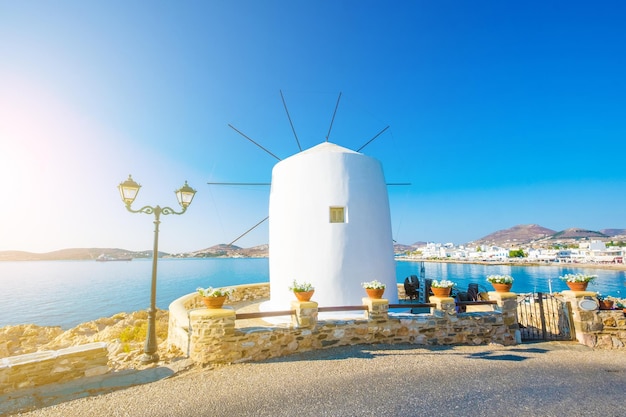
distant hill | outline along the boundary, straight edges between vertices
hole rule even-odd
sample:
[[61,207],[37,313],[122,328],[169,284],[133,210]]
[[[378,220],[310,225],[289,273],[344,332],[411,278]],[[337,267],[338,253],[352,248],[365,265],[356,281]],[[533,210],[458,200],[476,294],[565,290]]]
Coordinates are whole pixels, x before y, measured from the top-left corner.
[[[618,240],[626,240],[626,229],[603,229],[599,231],[595,231],[578,228],[570,228],[559,232],[534,224],[512,226],[510,229],[499,230],[472,242],[466,243],[467,246],[486,245],[499,246],[507,248],[536,242],[551,245],[558,241],[575,241],[583,239],[595,239],[607,241],[614,237]],[[152,258],[152,250],[138,252],[115,248],[73,248],[44,253],[34,253],[22,251],[0,251],[0,261],[68,260],[94,260],[102,254],[116,258]],[[233,245],[219,244],[200,250],[178,254],[170,254],[163,252],[159,252],[159,257],[194,258],[236,258],[243,257],[260,258],[269,256],[269,244],[264,244],[248,248],[243,248]],[[424,246],[426,242],[419,241],[409,245],[394,242],[394,253],[402,253],[412,251]]]
[[554,235],[556,231],[534,224],[530,224],[528,225],[518,225],[507,229],[496,231],[473,242],[471,242],[471,245],[484,245],[507,246],[524,244],[536,240],[548,237]]
[[610,237],[600,232],[577,228],[570,228],[556,233],[551,236],[551,239],[555,240],[558,239],[572,239],[593,238],[598,239],[607,238]]
[[[147,258],[152,257],[152,251],[147,251],[137,252],[114,248],[71,248],[45,253],[35,253],[23,251],[0,251],[0,261],[18,261],[53,260],[94,260],[99,256],[103,254],[115,258]],[[160,256],[168,255],[162,252],[159,252]]]
[[[123,249],[111,248],[72,248],[44,253],[35,253],[23,251],[0,251],[0,261],[34,261],[57,260],[94,260],[101,255],[105,255],[114,258],[131,258],[135,259],[144,258],[152,258],[152,251],[131,251]],[[220,244],[208,248],[193,252],[180,254],[171,254],[159,251],[159,258],[175,257],[178,258],[197,257],[201,258],[218,257],[268,257],[269,246],[266,244],[248,248],[243,248],[233,245]]]
[[187,256],[196,257],[215,257],[224,256],[235,251],[241,250],[241,248],[237,246],[233,245],[222,244],[218,244],[208,248],[203,249],[186,254]]
[[265,244],[249,248],[243,248],[233,245],[219,244],[208,248],[186,254],[184,255],[187,257],[201,257],[199,258],[208,257],[267,257],[269,253],[269,245]]
[[626,235],[626,229],[601,229],[599,232],[605,235],[610,237],[617,236],[622,236]]
[[412,251],[414,250],[414,246],[410,245],[402,244],[395,243],[393,246],[394,250],[394,253],[403,253],[407,252]]
[[593,239],[607,241],[614,237],[620,238],[626,236],[626,229],[604,229],[601,231],[596,231],[579,228],[569,228],[558,232],[535,224],[528,225],[518,225],[508,229],[497,231],[473,242],[468,243],[468,245],[491,245],[505,247],[512,247],[533,243],[531,242],[553,244],[557,241],[562,242],[572,241],[573,242],[584,239]]

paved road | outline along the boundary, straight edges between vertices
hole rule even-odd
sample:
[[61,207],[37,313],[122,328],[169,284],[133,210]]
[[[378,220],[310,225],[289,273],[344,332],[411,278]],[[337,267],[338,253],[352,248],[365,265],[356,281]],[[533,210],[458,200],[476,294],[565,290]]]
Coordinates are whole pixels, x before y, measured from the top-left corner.
[[384,345],[341,347],[262,362],[216,367],[212,369],[194,369],[163,380],[102,395],[71,401],[23,414],[27,416],[186,416],[433,416],[437,415],[474,416],[626,416],[626,351],[595,351],[575,343],[549,342],[508,347],[498,346],[461,346],[432,348]]

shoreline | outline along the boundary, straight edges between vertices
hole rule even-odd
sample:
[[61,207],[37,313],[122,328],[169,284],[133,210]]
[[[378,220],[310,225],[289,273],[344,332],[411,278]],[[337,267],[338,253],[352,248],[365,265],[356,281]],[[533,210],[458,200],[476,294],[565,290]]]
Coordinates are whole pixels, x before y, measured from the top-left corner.
[[574,263],[546,262],[524,261],[479,261],[475,260],[469,261],[453,259],[432,259],[416,258],[396,257],[395,261],[410,262],[446,263],[470,264],[481,265],[508,266],[514,266],[531,267],[535,266],[558,267],[586,268],[593,269],[600,269],[620,271],[626,271],[626,264],[608,263],[604,264],[588,263]]

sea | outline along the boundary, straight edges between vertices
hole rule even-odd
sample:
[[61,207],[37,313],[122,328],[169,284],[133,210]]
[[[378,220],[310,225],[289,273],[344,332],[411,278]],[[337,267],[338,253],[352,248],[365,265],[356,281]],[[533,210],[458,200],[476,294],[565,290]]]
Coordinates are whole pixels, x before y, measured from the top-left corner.
[[[135,259],[131,261],[103,262],[87,261],[40,261],[0,262],[0,327],[22,324],[34,324],[42,326],[60,326],[64,329],[69,329],[81,323],[115,315],[120,312],[130,312],[149,309],[150,300],[151,274],[152,260]],[[517,266],[424,262],[425,277],[431,279],[447,279],[456,283],[459,289],[466,289],[469,283],[477,283],[486,290],[491,290],[490,284],[486,282],[486,276],[492,274],[508,274],[515,278],[513,290],[518,293],[541,292],[558,292],[568,288],[558,277],[565,274],[582,272],[599,276],[588,290],[622,298],[626,296],[626,271],[622,271],[566,266]],[[239,258],[235,259],[159,259],[157,270],[157,308],[167,309],[170,303],[181,296],[195,292],[198,287],[220,287],[232,285],[269,282],[269,262],[267,258]],[[409,275],[420,275],[420,262],[396,261],[396,276],[399,284]],[[365,282],[376,277],[364,277]]]

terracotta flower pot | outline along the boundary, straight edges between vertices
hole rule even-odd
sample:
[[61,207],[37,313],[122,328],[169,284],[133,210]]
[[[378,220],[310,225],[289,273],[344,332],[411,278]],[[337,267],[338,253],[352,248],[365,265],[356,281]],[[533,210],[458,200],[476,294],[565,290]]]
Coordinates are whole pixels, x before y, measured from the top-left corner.
[[496,292],[510,292],[511,288],[512,288],[512,284],[504,283],[492,283],[492,285],[494,288]]
[[365,289],[369,298],[376,299],[381,299],[384,293],[385,289],[379,289],[367,288]]
[[433,293],[434,296],[441,297],[449,297],[451,292],[451,288],[445,288],[435,287],[431,287],[431,289]]
[[566,282],[566,283],[570,290],[575,291],[586,291],[588,284],[588,282]]
[[314,293],[314,290],[310,290],[312,291],[294,291],[294,293],[298,301],[310,301]]
[[221,296],[219,297],[202,297],[202,299],[208,309],[221,309],[226,299],[226,296]]
[[614,301],[612,300],[599,300],[599,309],[602,310],[612,310],[614,305]]

